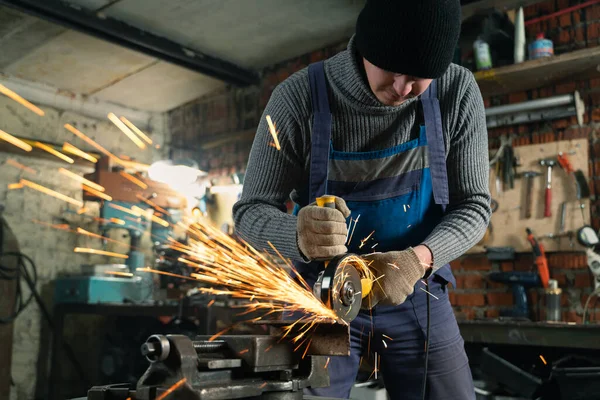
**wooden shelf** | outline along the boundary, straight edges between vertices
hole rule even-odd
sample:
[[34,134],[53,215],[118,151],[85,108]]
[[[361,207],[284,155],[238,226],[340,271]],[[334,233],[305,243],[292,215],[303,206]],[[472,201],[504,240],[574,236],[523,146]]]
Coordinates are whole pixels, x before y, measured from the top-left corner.
[[516,9],[521,6],[524,7],[533,4],[542,2],[544,0],[482,0],[467,4],[461,7],[462,13],[462,20],[464,21],[469,18],[482,12],[486,12],[491,9],[497,9],[501,11]]
[[566,81],[580,80],[600,76],[599,68],[600,64],[600,47],[595,47],[575,51],[561,55],[534,60],[512,65],[474,73],[483,97],[498,95],[533,89]]

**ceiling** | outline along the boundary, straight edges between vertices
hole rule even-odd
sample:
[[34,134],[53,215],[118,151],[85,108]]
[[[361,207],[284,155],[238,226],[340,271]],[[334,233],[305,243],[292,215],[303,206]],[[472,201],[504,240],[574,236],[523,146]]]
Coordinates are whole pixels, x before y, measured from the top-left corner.
[[[168,0],[67,0],[72,4],[118,20],[145,31],[170,40],[180,45],[256,71],[273,64],[346,39],[352,34],[355,20],[365,0]],[[223,86],[225,82],[208,76],[45,21],[5,7],[0,8],[0,72],[26,80],[46,84],[58,89],[86,95],[144,111],[165,112]]]

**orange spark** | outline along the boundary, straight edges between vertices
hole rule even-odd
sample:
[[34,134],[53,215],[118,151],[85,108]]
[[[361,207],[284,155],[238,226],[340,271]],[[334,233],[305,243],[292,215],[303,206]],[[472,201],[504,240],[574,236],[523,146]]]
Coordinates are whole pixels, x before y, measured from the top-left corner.
[[328,357],[325,364],[324,368],[326,369],[328,366],[330,361],[330,357]]
[[165,227],[169,227],[171,225],[165,220],[160,218],[153,214],[151,214],[150,217],[152,221],[157,223]]
[[121,160],[113,154],[97,143],[88,137],[86,135],[69,124],[65,124],[64,127],[72,133],[88,144],[95,148],[99,151],[104,154],[116,163],[126,167],[125,162]]
[[128,255],[112,252],[94,249],[88,248],[84,248],[76,247],[74,250],[75,253],[85,253],[89,254],[102,255],[112,257],[126,259],[130,257]]
[[382,334],[382,336],[391,341],[392,341],[394,340],[390,337],[384,334]]
[[136,197],[140,200],[144,202],[156,210],[161,212],[165,214],[169,214],[169,212],[148,199],[139,194],[136,194]]
[[20,183],[12,183],[7,185],[8,190],[20,189],[23,188],[23,184],[19,182]]
[[75,161],[71,158],[61,153],[50,146],[47,145],[37,141],[33,144],[37,147],[53,155],[58,158],[71,164]]
[[134,275],[133,273],[117,271],[105,271],[105,274],[120,276],[127,277],[133,277]]
[[31,111],[40,116],[44,116],[45,115],[44,111],[39,108],[28,101],[16,93],[0,83],[0,93],[10,98],[16,102],[27,108]]
[[207,304],[207,308],[211,307],[215,302],[214,298],[213,300],[212,300]]
[[83,190],[90,194],[105,200],[108,201],[112,201],[112,197],[104,193],[87,186],[84,183],[82,186]]
[[120,119],[125,125],[134,132],[145,141],[149,144],[153,144],[152,140],[143,132],[132,123],[126,118],[122,116],[121,115]]
[[80,208],[83,206],[83,202],[79,201],[43,186],[27,180],[21,179],[21,183],[24,185],[41,192],[72,204]]
[[9,159],[7,159],[6,162],[7,164],[15,167],[20,169],[24,171],[32,174],[36,174],[39,172],[34,169],[29,167],[28,167],[23,164],[22,164],[11,158]]
[[0,130],[0,139],[1,139],[25,151],[29,152],[32,150],[32,146],[17,138],[13,136],[2,130]]
[[539,355],[539,356],[541,360],[544,364],[545,365],[547,365],[547,362],[543,356],[544,355]]
[[266,118],[271,136],[273,137],[275,146],[277,150],[281,150],[280,144],[278,138],[278,133],[276,130],[275,124],[272,121],[270,115],[267,115]]
[[239,353],[240,355],[245,354],[249,352],[249,349],[243,349],[245,350],[241,350]]
[[261,388],[261,389],[267,386],[267,382],[265,382],[258,387]]
[[109,221],[115,224],[120,225],[124,225],[127,223],[123,220],[118,218],[113,218],[115,217],[111,218],[110,217]]
[[177,382],[168,389],[163,393],[160,396],[156,397],[156,400],[163,400],[171,393],[176,390],[184,384],[185,384],[186,380],[186,378],[184,378]]
[[118,118],[114,113],[108,113],[108,119],[118,128],[135,144],[141,149],[145,149],[146,145],[133,133],[131,129],[120,120]]
[[78,216],[79,215],[84,214],[88,211],[90,210],[85,207],[83,207],[81,208],[77,211]]
[[79,157],[87,160],[93,163],[97,163],[98,159],[83,151],[78,148],[67,142],[64,142],[62,149],[64,151],[70,153]]
[[61,167],[60,169],[59,167],[59,172],[65,175],[74,180],[84,184],[98,191],[103,192],[105,191],[105,188],[102,186],[79,175],[72,172],[66,169]]
[[143,189],[147,189],[148,187],[148,185],[139,179],[130,174],[123,171],[120,171],[119,174],[123,177],[127,179],[133,183],[137,185]]
[[376,231],[372,231],[367,237],[361,240],[361,244],[359,245],[359,249],[363,247],[366,242],[370,239],[375,232]]

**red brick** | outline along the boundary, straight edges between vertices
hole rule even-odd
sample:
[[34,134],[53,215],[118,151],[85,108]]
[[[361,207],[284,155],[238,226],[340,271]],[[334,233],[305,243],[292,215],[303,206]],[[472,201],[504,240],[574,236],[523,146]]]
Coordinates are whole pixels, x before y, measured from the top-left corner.
[[498,318],[499,316],[499,310],[497,309],[489,309],[485,311],[486,318]]
[[587,272],[580,273],[575,276],[575,279],[574,286],[578,288],[585,288],[592,287],[593,283],[589,272],[585,271]]
[[590,88],[600,87],[600,78],[592,78],[594,79],[589,79],[589,84]]
[[565,82],[567,83],[557,84],[555,88],[555,92],[557,95],[562,94],[572,94],[576,89],[576,83],[574,82]]
[[[599,308],[600,306],[600,304],[598,296],[594,296],[590,302],[588,306],[588,308]],[[584,306],[585,306],[586,303],[590,295],[591,294],[582,294],[581,299],[581,305]]]
[[460,269],[465,270],[481,270],[483,271],[490,270],[491,266],[489,260],[484,256],[466,256],[460,260]]
[[518,103],[523,102],[528,100],[528,97],[526,92],[516,92],[518,93],[513,93],[509,94],[509,103]]
[[587,35],[588,41],[597,40],[600,36],[600,23],[595,22],[593,23],[588,24],[587,31]]
[[600,19],[600,5],[594,5],[585,9],[586,19],[588,21],[592,21]]
[[484,279],[481,275],[477,275],[473,274],[472,275],[468,275],[464,276],[464,288],[467,289],[479,289],[484,288]]
[[559,17],[559,25],[564,28],[570,26],[572,22],[570,13],[566,14],[564,14],[560,16]]
[[580,23],[581,21],[581,12],[578,10],[571,13],[573,24],[574,25],[576,25]]
[[539,3],[538,7],[540,15],[550,14],[554,12],[555,10],[555,4],[553,0],[550,0],[545,2]]
[[[561,29],[557,39],[555,41],[557,46],[558,45],[562,45],[569,44],[571,41],[571,36],[568,30],[566,29]],[[589,28],[588,31],[589,33]]]
[[469,308],[463,308],[455,311],[456,318],[459,320],[471,320],[475,319],[476,313],[475,309]]
[[465,276],[463,275],[456,275],[455,277],[456,283],[456,287],[457,289],[461,289],[464,288],[464,284]]
[[567,119],[558,119],[560,120],[556,120],[552,121],[552,125],[554,129],[566,129],[569,125],[570,127],[570,121]]
[[481,306],[485,305],[485,299],[483,294],[477,293],[456,293],[455,298],[455,304],[459,306]]
[[531,19],[538,16],[538,7],[539,6],[536,4],[525,6],[523,10],[525,19]]
[[551,278],[557,281],[557,282],[560,288],[566,285],[567,283],[567,279],[566,274],[562,273],[558,273],[552,272],[551,274]]
[[512,293],[488,293],[487,296],[487,302],[489,305],[500,306],[512,306],[513,304],[513,297]]
[[515,270],[514,269],[514,263],[510,261],[504,261],[500,263],[500,267],[503,272],[507,272]]

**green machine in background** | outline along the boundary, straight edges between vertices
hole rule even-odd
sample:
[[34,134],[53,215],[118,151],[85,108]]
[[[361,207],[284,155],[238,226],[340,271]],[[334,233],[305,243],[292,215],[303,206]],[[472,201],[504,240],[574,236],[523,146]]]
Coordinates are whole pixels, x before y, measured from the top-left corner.
[[149,226],[153,248],[167,243],[173,232],[172,225],[178,222],[181,217],[181,210],[169,210],[169,214],[162,214],[160,219],[167,222],[168,226],[157,222],[149,217],[151,207],[144,203],[132,203],[120,201],[104,201],[100,210],[102,236],[108,237],[112,230],[125,230],[129,239],[129,249],[124,264],[83,265],[81,273],[74,275],[57,278],[55,284],[55,303],[115,303],[152,301],[155,287],[154,275],[146,272],[141,272],[137,270],[148,266],[145,254],[141,250],[142,238]]

